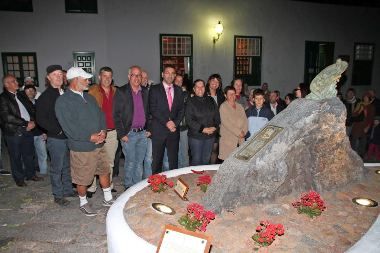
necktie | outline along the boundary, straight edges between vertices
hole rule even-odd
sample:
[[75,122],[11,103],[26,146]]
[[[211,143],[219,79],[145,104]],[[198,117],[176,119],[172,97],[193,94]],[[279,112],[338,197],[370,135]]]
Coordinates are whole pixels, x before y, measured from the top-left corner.
[[168,90],[168,95],[167,95],[169,110],[171,111],[173,100],[171,92],[171,88],[173,87],[169,87]]

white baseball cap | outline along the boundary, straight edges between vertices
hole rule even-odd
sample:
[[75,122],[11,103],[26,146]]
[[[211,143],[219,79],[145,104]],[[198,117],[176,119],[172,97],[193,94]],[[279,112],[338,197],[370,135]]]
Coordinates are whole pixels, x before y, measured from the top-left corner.
[[66,76],[68,80],[78,77],[81,77],[87,79],[92,78],[93,75],[90,74],[85,71],[82,68],[78,67],[71,67],[67,72]]

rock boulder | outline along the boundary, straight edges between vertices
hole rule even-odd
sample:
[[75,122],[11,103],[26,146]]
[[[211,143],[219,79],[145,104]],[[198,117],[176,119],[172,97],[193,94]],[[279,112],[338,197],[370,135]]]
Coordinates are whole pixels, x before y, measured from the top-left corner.
[[214,177],[202,201],[207,208],[219,212],[223,209],[233,209],[239,206],[264,202],[286,194],[304,192],[312,189],[319,192],[337,189],[362,178],[364,167],[362,159],[351,149],[345,126],[346,110],[342,102],[336,98],[320,100],[300,99],[294,101],[283,111],[272,119],[266,126],[281,129],[272,139],[263,142],[263,132],[260,132],[235,150],[224,162]]

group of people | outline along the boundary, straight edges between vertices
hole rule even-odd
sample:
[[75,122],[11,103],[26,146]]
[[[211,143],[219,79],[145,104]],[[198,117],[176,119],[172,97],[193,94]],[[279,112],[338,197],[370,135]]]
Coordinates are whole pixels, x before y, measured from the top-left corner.
[[349,136],[352,148],[364,159],[370,161],[380,161],[380,99],[376,97],[376,94],[374,90],[369,90],[365,92],[361,99],[357,97],[355,89],[351,88],[347,90],[345,98],[342,98],[347,110],[346,128],[348,137]]
[[[106,114],[101,108],[102,104],[98,104],[95,98],[86,92],[89,86],[89,80],[92,76],[80,68],[73,67],[68,70],[66,74],[68,84],[67,89],[63,89],[64,79],[63,70],[60,65],[51,65],[46,68],[47,74],[46,79],[48,88],[36,99],[37,92],[32,85],[26,84],[21,91],[16,78],[10,74],[5,75],[2,80],[5,89],[0,96],[0,115],[2,132],[9,152],[12,174],[17,186],[22,187],[27,186],[24,180],[40,181],[44,179],[36,175],[34,157],[37,157],[41,174],[45,173],[47,169],[47,150],[50,157],[50,167],[49,171],[54,201],[61,206],[67,206],[70,202],[65,198],[79,196],[80,210],[87,216],[94,216],[98,213],[93,210],[86,197],[87,187],[93,182],[95,175],[99,175],[99,181],[104,194],[103,206],[109,207],[114,203],[110,182],[111,160],[106,147],[107,129],[106,118],[108,113],[113,111],[110,103]],[[77,194],[74,192],[73,185],[75,185]]]
[[[66,198],[78,195],[81,211],[88,216],[96,215],[88,201],[97,188],[97,175],[104,195],[103,206],[111,206],[113,202],[113,190],[112,177],[119,168],[115,163],[120,155],[117,151],[120,146],[124,157],[124,184],[125,190],[152,174],[188,166],[220,163],[248,138],[254,135],[269,121],[288,106],[293,99],[305,97],[308,91],[299,86],[282,101],[279,90],[269,91],[268,83],[263,83],[260,89],[250,90],[249,97],[245,96],[244,81],[239,78],[234,79],[231,84],[222,89],[222,77],[218,74],[210,75],[207,81],[198,79],[193,82],[192,89],[188,90],[182,76],[178,74],[173,66],[164,66],[161,83],[154,85],[149,83],[148,73],[138,66],[130,67],[128,73],[128,83],[120,87],[113,85],[113,70],[109,67],[103,67],[98,71],[98,84],[88,85],[92,75],[77,67],[70,68],[66,73],[60,65],[49,65],[46,70],[47,88],[40,95],[29,78],[20,89],[16,77],[9,74],[2,79],[4,91],[0,96],[0,111],[1,127],[10,155],[12,175],[17,185],[21,187],[26,186],[25,179],[39,181],[44,179],[36,175],[35,165],[38,164],[40,173],[45,174],[49,171],[54,201],[61,206],[66,206],[69,202]],[[380,160],[380,151],[378,143],[373,141],[379,139],[379,120],[375,117],[376,111],[380,112],[378,99],[369,93],[363,97],[363,101],[356,99],[354,90],[349,88],[345,102],[347,109],[347,131],[351,138],[353,147],[361,156],[368,139],[370,140],[368,155],[374,155]],[[49,153],[50,159],[50,170],[47,161]]]

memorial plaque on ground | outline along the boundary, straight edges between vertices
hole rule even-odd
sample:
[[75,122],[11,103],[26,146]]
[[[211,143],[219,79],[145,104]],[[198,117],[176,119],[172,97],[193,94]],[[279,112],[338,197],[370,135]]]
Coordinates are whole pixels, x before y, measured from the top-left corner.
[[173,226],[168,224],[165,228],[162,238],[158,246],[156,253],[208,253],[210,249],[211,243],[211,237],[207,236],[206,234],[189,231],[180,227]]
[[180,178],[179,177],[174,187],[174,190],[177,195],[183,200],[187,201],[188,200],[186,196],[187,193],[189,189],[188,183],[187,185],[184,180]]

